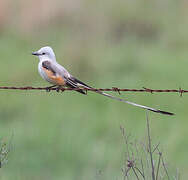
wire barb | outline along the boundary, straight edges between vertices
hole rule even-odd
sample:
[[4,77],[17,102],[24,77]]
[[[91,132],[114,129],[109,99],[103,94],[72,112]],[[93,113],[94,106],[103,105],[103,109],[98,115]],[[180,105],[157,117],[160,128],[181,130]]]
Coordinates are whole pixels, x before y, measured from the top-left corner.
[[121,95],[120,90],[120,89],[116,87],[112,87],[112,88],[116,93],[117,91],[119,95]]
[[182,97],[184,90],[181,89],[181,86],[179,89],[180,97]]
[[147,92],[153,93],[153,90],[148,88],[143,87],[143,89]]

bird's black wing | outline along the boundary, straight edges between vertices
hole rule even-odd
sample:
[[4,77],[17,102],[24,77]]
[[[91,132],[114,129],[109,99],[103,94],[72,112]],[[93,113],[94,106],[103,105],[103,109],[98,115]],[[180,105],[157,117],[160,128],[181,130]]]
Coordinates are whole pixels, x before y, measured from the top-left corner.
[[[78,88],[82,86],[90,88],[90,87],[81,81],[73,77],[69,77],[67,78],[66,79],[66,85],[69,87],[74,88]],[[84,90],[80,89],[81,90],[77,90],[77,92],[84,94],[86,94],[86,92]]]

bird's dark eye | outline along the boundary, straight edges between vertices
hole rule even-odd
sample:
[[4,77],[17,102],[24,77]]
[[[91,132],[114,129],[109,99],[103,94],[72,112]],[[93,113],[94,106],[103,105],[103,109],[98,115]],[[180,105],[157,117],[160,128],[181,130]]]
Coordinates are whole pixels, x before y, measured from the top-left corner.
[[42,55],[43,55],[47,54],[43,52]]

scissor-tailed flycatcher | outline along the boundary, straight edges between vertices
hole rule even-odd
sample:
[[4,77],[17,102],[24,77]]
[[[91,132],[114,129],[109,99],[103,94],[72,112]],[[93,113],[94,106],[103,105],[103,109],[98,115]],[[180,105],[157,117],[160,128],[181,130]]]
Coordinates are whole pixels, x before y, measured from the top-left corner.
[[[56,86],[58,87],[65,86],[73,88],[83,88],[81,87],[88,88],[92,88],[71,75],[64,67],[57,63],[55,55],[52,48],[48,46],[44,47],[43,47],[37,51],[32,53],[34,55],[38,56],[40,61],[38,65],[38,70],[43,79],[49,82],[55,86],[53,86],[50,87],[54,87]],[[125,100],[100,91],[94,91],[97,93],[116,100],[121,101],[128,104],[135,106],[152,111],[158,113],[169,115],[173,115],[174,114],[169,112],[158,110],[160,109],[156,109],[142,105],[141,105],[131,102]],[[81,89],[77,91],[83,94],[85,94],[87,93],[83,90]]]

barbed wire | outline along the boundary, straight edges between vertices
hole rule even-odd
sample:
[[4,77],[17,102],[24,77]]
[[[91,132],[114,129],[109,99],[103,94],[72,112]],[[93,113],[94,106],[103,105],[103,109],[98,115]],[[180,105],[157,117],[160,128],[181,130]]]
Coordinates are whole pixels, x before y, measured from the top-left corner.
[[67,91],[74,91],[82,89],[82,90],[89,91],[109,91],[118,92],[120,94],[122,92],[142,92],[155,93],[153,92],[162,93],[179,93],[181,97],[183,93],[187,93],[188,91],[188,90],[180,89],[182,88],[176,89],[155,89],[147,88],[143,87],[142,89],[135,89],[119,88],[115,87],[109,88],[68,88],[60,87],[62,88],[51,87],[53,88],[47,87],[37,87],[27,86],[23,87],[5,86],[0,86],[0,90],[33,90],[38,90],[55,91],[62,91],[60,92]]

